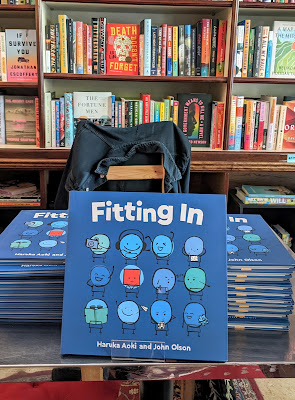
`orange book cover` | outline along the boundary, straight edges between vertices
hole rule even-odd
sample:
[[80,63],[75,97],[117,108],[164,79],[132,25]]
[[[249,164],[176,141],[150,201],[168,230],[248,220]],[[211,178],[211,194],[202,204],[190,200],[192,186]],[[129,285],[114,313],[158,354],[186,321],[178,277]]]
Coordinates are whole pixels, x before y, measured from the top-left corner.
[[287,105],[285,124],[283,142],[283,150],[295,150],[295,100],[291,101],[283,101],[283,105]]
[[223,144],[223,140],[224,122],[224,106],[225,108],[224,102],[218,102],[217,109],[217,131],[215,148],[218,149],[222,149]]
[[106,52],[107,74],[114,75],[139,75],[139,24],[107,24],[107,47]]
[[140,34],[139,39],[139,75],[143,76],[144,74],[144,34]]
[[202,19],[202,34],[201,55],[201,76],[209,76],[210,61],[211,49],[211,20],[209,19]]
[[83,22],[79,21],[77,21],[76,24],[76,47],[77,67],[77,73],[79,74],[83,74],[83,69],[84,71],[83,64]]
[[223,77],[224,75],[225,54],[226,37],[227,27],[227,21],[225,20],[220,20],[219,23],[218,38],[217,51],[217,55],[216,76],[219,77]]

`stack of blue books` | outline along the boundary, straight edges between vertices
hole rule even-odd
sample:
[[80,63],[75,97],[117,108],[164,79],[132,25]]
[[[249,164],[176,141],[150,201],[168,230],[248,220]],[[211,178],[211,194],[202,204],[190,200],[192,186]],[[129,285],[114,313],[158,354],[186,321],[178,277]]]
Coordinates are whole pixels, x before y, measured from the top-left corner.
[[62,314],[64,276],[68,214],[63,211],[24,210],[20,212],[0,236],[0,320],[11,321],[60,321]]
[[230,328],[241,329],[289,330],[289,317],[293,310],[292,285],[290,281],[295,265],[294,254],[278,237],[260,215],[228,215],[227,228],[228,279],[228,315]]

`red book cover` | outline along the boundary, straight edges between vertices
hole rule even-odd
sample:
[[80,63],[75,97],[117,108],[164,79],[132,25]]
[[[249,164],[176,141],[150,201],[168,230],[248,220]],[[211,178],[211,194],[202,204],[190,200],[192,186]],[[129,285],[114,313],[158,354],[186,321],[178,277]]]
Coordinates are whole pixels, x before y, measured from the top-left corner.
[[91,25],[87,25],[87,70],[87,74],[92,74],[92,27]]
[[211,130],[212,128],[212,137],[211,148],[214,149],[215,149],[216,145],[216,141],[217,125],[217,107],[216,102],[213,102],[212,113],[212,122],[211,120],[212,125]]
[[107,24],[107,47],[106,52],[107,74],[114,75],[138,75],[139,71],[139,24]]
[[87,24],[84,24],[83,22],[83,73],[86,74],[87,74]]
[[143,102],[143,123],[149,123],[150,121],[150,104],[151,96],[148,94],[140,94],[140,98]]
[[218,149],[222,149],[223,144],[223,140],[224,120],[224,103],[222,102],[218,102],[217,109],[217,131],[215,148]]
[[167,47],[167,31],[168,27],[167,24],[163,24],[162,27],[162,48],[161,67],[161,76],[166,76],[166,65]]
[[35,99],[35,109],[36,127],[36,147],[40,147],[40,134],[39,117],[39,99],[37,96]]
[[283,143],[283,150],[295,150],[295,101],[284,101],[283,104],[287,106],[284,134]]

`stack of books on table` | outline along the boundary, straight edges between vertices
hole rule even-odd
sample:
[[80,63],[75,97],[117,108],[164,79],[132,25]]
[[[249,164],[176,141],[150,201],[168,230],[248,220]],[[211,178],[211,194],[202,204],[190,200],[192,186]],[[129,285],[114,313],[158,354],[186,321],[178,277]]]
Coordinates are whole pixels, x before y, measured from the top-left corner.
[[68,219],[68,215],[65,211],[22,210],[0,236],[0,321],[48,321],[55,322],[61,320],[62,310],[64,275],[64,270]]
[[26,182],[21,182],[17,180],[9,180],[11,181],[2,182],[0,185],[0,206],[5,207],[40,207],[40,192],[34,183]]
[[293,311],[292,286],[290,281],[295,264],[294,254],[283,243],[263,219],[260,215],[247,215],[237,214],[235,215],[228,215],[227,234],[228,274],[228,315],[230,328],[241,329],[288,330],[289,326],[289,316]]
[[245,204],[273,205],[279,204],[282,205],[295,205],[295,192],[283,186],[261,186],[245,185],[240,188],[236,188],[236,196]]

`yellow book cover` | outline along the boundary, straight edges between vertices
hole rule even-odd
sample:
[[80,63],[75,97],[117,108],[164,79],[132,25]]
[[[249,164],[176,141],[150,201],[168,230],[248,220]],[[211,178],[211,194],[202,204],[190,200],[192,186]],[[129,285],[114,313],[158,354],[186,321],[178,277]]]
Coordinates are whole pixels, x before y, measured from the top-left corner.
[[244,23],[245,27],[244,38],[243,59],[242,66],[242,77],[247,77],[248,66],[249,46],[250,35],[251,25],[251,20],[245,20]]
[[236,112],[237,100],[237,96],[232,96],[231,107],[230,119],[229,138],[228,144],[229,148],[229,150],[234,150],[235,140],[236,121]]
[[245,100],[246,106],[246,114],[245,129],[244,146],[244,150],[250,150],[251,148],[251,128],[252,124],[253,108],[253,100]]
[[178,115],[179,103],[178,101],[174,101],[173,106],[173,123],[176,125],[178,125]]
[[172,66],[173,76],[178,76],[178,26],[173,26],[172,45]]
[[83,74],[84,72],[84,68],[83,45],[83,22],[79,21],[77,21],[76,24],[76,47],[77,67],[77,73],[79,74]]
[[160,121],[164,121],[165,119],[165,104],[164,102],[160,102]]
[[66,21],[68,17],[65,15],[58,15],[59,28],[60,36],[60,59],[61,73],[67,73],[68,71],[67,50],[67,36],[66,25]]

